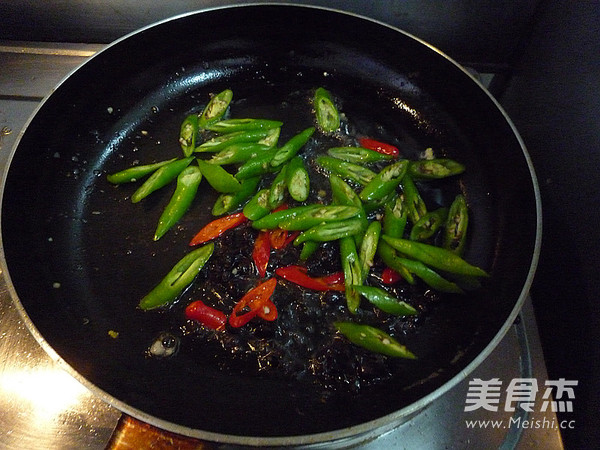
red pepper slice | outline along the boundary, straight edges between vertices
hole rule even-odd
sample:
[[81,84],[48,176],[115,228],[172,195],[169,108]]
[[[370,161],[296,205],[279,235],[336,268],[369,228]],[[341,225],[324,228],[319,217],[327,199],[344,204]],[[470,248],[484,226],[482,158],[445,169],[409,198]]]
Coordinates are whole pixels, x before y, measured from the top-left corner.
[[276,278],[270,278],[249,291],[242,297],[234,307],[233,311],[229,318],[229,324],[233,327],[240,327],[246,324],[257,315],[266,320],[274,320],[277,316],[277,309],[270,299],[275,289],[277,282]]
[[294,265],[278,268],[275,273],[279,276],[291,282],[303,287],[314,290],[323,291],[335,290],[336,291],[345,291],[345,284],[339,282],[339,274],[335,274],[322,277],[312,277],[307,274],[307,270],[305,267]]
[[336,285],[340,284],[343,285],[344,283],[344,273],[343,271],[339,271],[326,276],[320,277],[320,279],[324,282],[329,285]]
[[398,148],[390,144],[378,141],[374,139],[363,137],[365,138],[359,138],[359,143],[361,147],[376,151],[383,154],[387,155],[391,155],[395,157],[398,157],[400,153]]
[[248,220],[241,211],[239,212],[213,220],[200,230],[192,239],[189,245],[193,246],[207,242],[218,237],[228,230],[237,227]]
[[252,256],[254,263],[261,278],[265,277],[270,256],[271,249],[270,232],[271,231],[266,230],[260,231],[255,241]]
[[388,267],[387,267],[383,270],[382,275],[382,282],[387,285],[389,285],[394,284],[402,279],[402,277],[399,273],[392,269]]
[[285,246],[286,240],[287,242],[289,232],[280,228],[276,228],[270,231],[270,244],[272,248],[277,250],[281,249]]
[[200,322],[202,325],[215,330],[224,330],[227,320],[227,316],[222,312],[214,308],[205,305],[202,301],[198,300],[191,303],[186,307],[185,312],[186,318]]

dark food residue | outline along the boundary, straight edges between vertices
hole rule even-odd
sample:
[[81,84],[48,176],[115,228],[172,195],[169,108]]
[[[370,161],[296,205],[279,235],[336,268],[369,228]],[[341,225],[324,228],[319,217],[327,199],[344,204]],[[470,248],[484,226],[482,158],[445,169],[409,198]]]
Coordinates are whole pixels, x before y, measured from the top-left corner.
[[[196,340],[196,345],[206,345],[213,352],[220,368],[238,373],[254,374],[259,373],[319,383],[326,390],[347,390],[352,392],[390,378],[406,362],[374,353],[351,344],[334,329],[333,322],[353,316],[347,310],[344,292],[315,292],[280,279],[272,299],[278,310],[278,318],[274,323],[255,319],[242,328],[228,328],[225,332],[211,330],[189,320],[183,328],[188,339]],[[228,313],[234,305],[258,280],[251,256],[252,246],[258,232],[248,225],[229,232],[219,238],[215,252],[195,282],[202,286],[204,303]],[[370,306],[364,300],[356,317],[357,321],[381,328],[401,339],[402,334],[409,331],[425,318],[427,311],[440,299],[440,295],[421,286],[411,286],[399,283],[394,287],[384,287],[393,295],[419,309],[419,316],[395,317]],[[338,243],[326,243],[310,258],[309,271],[315,275],[332,273],[340,270]],[[285,250],[273,251],[266,278],[272,276],[275,268],[297,263],[300,249],[289,245]],[[371,285],[383,287],[378,276],[383,268],[374,267],[368,281]]]

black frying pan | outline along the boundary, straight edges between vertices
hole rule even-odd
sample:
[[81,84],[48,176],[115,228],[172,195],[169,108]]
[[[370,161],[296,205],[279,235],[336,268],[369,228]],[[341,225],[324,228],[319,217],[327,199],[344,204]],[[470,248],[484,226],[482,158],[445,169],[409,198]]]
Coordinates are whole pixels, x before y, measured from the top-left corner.
[[[19,300],[37,332],[97,393],[132,415],[186,435],[232,442],[249,442],[245,436],[259,437],[254,443],[302,443],[341,438],[399,422],[455,384],[489,353],[514,320],[531,282],[539,247],[539,200],[530,161],[512,125],[494,101],[462,68],[417,39],[379,23],[337,12],[305,7],[265,5],[218,9],[179,17],[136,32],[107,48],[72,74],[49,96],[32,119],[19,142],[5,179],[2,208],[2,244],[9,275]],[[357,394],[335,394],[324,401],[314,384],[255,374],[239,375],[218,369],[210,355],[182,349],[176,357],[163,360],[145,357],[145,350],[161,331],[182,325],[181,307],[165,313],[136,311],[137,303],[186,251],[191,234],[208,220],[214,195],[206,190],[176,230],[158,242],[151,241],[156,221],[171,192],[164,191],[135,206],[126,199],[134,187],[113,188],[105,181],[105,173],[122,169],[138,159],[144,162],[178,155],[177,133],[182,118],[215,92],[232,87],[239,116],[265,116],[285,120],[288,136],[309,124],[280,102],[292,93],[306,91],[324,85],[342,99],[344,112],[368,132],[381,136],[382,130],[412,158],[427,147],[463,162],[469,170],[449,190],[465,192],[472,212],[471,238],[466,258],[492,272],[482,291],[442,303],[405,338],[421,359],[391,380]],[[109,337],[108,330],[119,331],[118,338]],[[201,288],[188,292],[190,300]]]

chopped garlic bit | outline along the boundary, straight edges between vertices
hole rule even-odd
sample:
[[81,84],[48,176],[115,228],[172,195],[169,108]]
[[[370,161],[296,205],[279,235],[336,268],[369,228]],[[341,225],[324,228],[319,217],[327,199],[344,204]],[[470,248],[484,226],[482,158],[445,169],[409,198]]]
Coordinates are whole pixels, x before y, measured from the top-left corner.
[[118,338],[119,334],[119,332],[113,330],[109,330],[108,333],[109,336],[114,339]]

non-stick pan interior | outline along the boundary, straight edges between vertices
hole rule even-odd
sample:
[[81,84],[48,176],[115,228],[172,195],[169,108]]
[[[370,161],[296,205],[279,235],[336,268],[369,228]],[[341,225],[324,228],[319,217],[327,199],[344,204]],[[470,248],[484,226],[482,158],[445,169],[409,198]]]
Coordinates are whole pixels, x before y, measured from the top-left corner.
[[[2,210],[2,242],[11,281],[31,321],[54,350],[82,376],[116,400],[168,423],[226,435],[271,436],[303,435],[351,427],[392,413],[433,392],[465,368],[489,343],[501,329],[520,298],[533,261],[536,226],[534,189],[526,157],[509,123],[485,92],[459,68],[424,44],[396,30],[356,17],[319,9],[285,6],[251,6],[214,10],[186,16],[153,26],[119,41],[89,61],[59,86],[33,118],[15,151],[5,183]],[[219,368],[211,355],[185,341],[176,357],[163,359],[147,358],[146,350],[161,332],[181,327],[183,304],[165,312],[143,312],[135,308],[138,302],[188,249],[187,241],[209,218],[215,195],[206,189],[175,230],[156,243],[152,239],[156,222],[172,191],[159,192],[136,206],[127,199],[136,187],[108,185],[105,175],[140,161],[163,160],[180,154],[177,137],[182,118],[216,92],[231,87],[235,97],[233,107],[239,116],[263,116],[284,120],[282,140],[313,124],[295,106],[308,103],[304,95],[316,86],[327,86],[343,103],[343,112],[363,130],[398,143],[408,157],[414,158],[427,147],[465,163],[468,172],[457,182],[450,182],[448,193],[465,192],[473,214],[467,258],[493,274],[478,293],[446,300],[405,337],[420,359],[402,364],[395,379],[356,393],[335,393],[325,398],[314,383],[254,373],[237,374]],[[203,295],[199,286],[185,293],[188,299]]]

